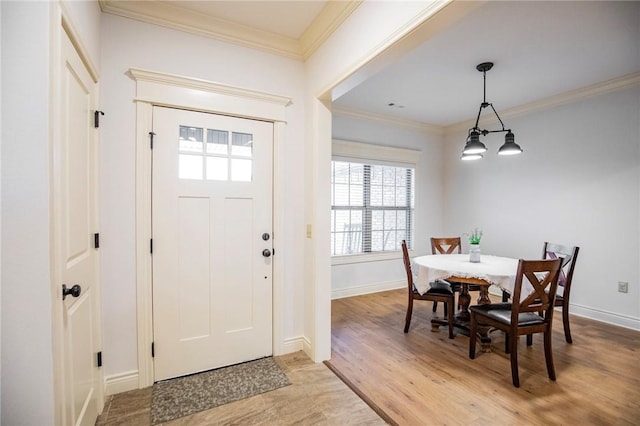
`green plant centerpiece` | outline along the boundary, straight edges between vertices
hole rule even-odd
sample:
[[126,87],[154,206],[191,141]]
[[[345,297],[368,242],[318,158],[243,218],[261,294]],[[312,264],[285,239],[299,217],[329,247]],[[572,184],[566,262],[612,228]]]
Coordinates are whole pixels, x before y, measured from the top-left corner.
[[483,234],[482,231],[475,227],[474,229],[469,235],[470,248],[469,251],[469,261],[473,263],[480,263],[480,242]]
[[469,234],[469,240],[470,244],[475,245],[481,244],[480,243],[483,234],[482,231],[475,227],[471,234]]

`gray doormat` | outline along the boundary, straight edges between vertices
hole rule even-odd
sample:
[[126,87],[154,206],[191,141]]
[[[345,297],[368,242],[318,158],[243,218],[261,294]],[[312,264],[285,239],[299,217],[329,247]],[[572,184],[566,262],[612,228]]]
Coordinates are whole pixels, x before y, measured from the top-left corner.
[[253,361],[183,377],[155,383],[152,391],[151,414],[152,425],[186,416],[231,402],[243,399],[289,385],[289,379],[271,356]]

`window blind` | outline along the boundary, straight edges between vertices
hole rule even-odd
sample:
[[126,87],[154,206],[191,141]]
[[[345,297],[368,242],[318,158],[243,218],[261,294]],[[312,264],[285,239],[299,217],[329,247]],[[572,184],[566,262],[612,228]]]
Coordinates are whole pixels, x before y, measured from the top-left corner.
[[415,195],[415,170],[411,167],[382,164],[372,161],[348,161],[334,159],[332,162],[331,183],[332,214],[331,219],[331,255],[337,256],[400,250],[402,239],[406,240],[409,247],[412,248]]

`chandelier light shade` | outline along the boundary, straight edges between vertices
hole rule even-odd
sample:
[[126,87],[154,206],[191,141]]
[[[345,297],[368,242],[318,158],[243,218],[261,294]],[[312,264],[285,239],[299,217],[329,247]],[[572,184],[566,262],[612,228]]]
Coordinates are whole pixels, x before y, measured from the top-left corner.
[[[505,133],[505,142],[498,150],[498,155],[513,155],[522,153],[523,151],[519,145],[515,143],[515,137],[511,129],[505,129],[504,124],[492,104],[486,101],[486,73],[495,65],[491,62],[484,62],[476,66],[477,70],[483,73],[484,86],[483,97],[483,101],[480,106],[475,124],[469,131],[461,160],[465,161],[481,159],[483,153],[487,151],[486,145],[480,141],[480,135],[485,136],[490,133]],[[491,108],[501,125],[501,129],[495,130],[479,129],[479,122],[482,111],[487,107]]]
[[480,134],[474,130],[470,132],[467,141],[462,154],[481,154],[487,151],[486,147],[479,139]]
[[498,153],[500,155],[513,155],[517,154],[522,153],[522,149],[519,145],[515,143],[515,138],[513,133],[510,130],[505,136],[505,143],[499,148]]

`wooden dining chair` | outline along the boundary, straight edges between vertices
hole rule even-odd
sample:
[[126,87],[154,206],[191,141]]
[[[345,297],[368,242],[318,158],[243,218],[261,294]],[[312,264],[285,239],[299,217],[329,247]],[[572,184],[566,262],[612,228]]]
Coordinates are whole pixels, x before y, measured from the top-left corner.
[[[430,237],[432,252],[433,255],[442,254],[461,254],[461,237]],[[462,284],[457,282],[449,281],[454,292],[460,292]],[[481,286],[470,284],[468,286],[469,291],[481,291]],[[434,302],[432,310],[436,313],[437,307],[437,302]]]
[[[572,339],[569,322],[569,299],[573,274],[579,250],[578,246],[567,246],[553,243],[545,242],[543,246],[543,259],[554,259],[559,258],[562,260],[562,264],[558,279],[558,291],[555,298],[554,306],[562,308],[564,334],[567,343],[572,343]],[[532,346],[532,335],[527,335],[527,345]]]
[[[558,285],[558,278],[561,265],[561,259],[529,260],[519,259],[512,300],[521,302],[487,304],[471,306],[469,357],[474,360],[478,328],[482,325],[501,330],[506,333],[509,340],[509,349],[513,386],[520,387],[518,368],[517,349],[520,336],[536,333],[544,333],[544,351],[548,375],[551,380],[556,380],[556,376],[553,361],[551,343],[554,302]],[[523,282],[526,279],[533,289],[531,293],[521,297]]]
[[450,284],[445,280],[437,280],[430,284],[430,288],[423,294],[420,294],[415,287],[411,266],[411,262],[409,256],[405,239],[402,243],[403,258],[405,269],[407,275],[408,295],[408,303],[404,331],[404,333],[408,333],[412,317],[413,306],[414,300],[424,300],[436,302],[443,302],[447,308],[446,311],[450,340],[454,338],[453,330],[454,326],[454,294]]
[[432,254],[461,254],[461,237],[433,237],[429,240],[431,241]]
[[566,343],[572,343],[572,339],[569,322],[569,299],[573,274],[579,250],[577,246],[572,247],[553,243],[545,242],[543,246],[543,259],[551,259],[562,258],[562,264],[558,279],[558,291],[555,298],[554,306],[558,307],[562,307],[563,323]]

